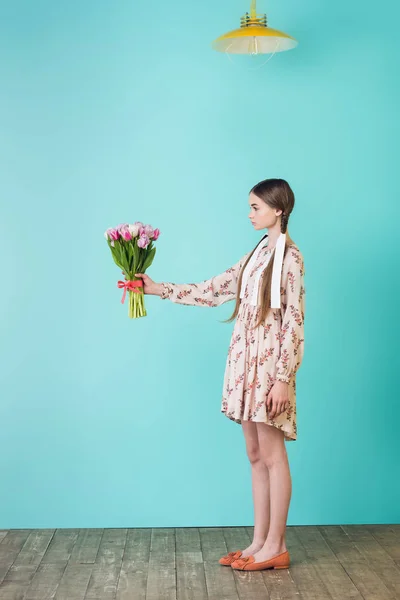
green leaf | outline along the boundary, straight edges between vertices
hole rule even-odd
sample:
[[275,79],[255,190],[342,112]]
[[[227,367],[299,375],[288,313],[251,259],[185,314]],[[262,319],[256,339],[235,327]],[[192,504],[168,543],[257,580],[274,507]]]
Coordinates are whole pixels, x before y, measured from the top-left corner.
[[110,249],[112,257],[116,265],[121,269],[123,268],[120,261],[118,251],[115,250],[115,245],[114,247],[112,246],[110,241],[108,239],[107,242]]
[[112,254],[112,257],[116,265],[121,269],[122,269],[122,266],[118,261],[114,255],[114,253],[110,253]]
[[126,252],[125,244],[119,240],[115,241],[115,250],[117,259],[119,264],[121,268],[125,273],[128,277],[129,269],[129,264],[127,259]]
[[127,264],[128,266],[128,270],[130,274],[132,270],[133,256],[133,251],[131,242],[129,241],[130,242],[126,242],[125,247],[126,253],[125,251]]
[[144,262],[143,268],[143,272],[144,272],[149,268],[152,263],[153,262],[156,251],[156,249],[155,247],[149,251]]

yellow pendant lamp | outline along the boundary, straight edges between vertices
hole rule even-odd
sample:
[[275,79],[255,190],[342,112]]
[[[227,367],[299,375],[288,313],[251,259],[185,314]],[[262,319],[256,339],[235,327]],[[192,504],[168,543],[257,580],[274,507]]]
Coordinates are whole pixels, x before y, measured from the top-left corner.
[[229,32],[217,38],[212,44],[213,49],[222,52],[234,54],[251,54],[251,55],[276,53],[294,48],[298,43],[296,39],[285,33],[267,26],[267,18],[266,14],[257,14],[256,7],[256,0],[251,0],[250,14],[246,13],[241,19],[241,24],[240,28]]

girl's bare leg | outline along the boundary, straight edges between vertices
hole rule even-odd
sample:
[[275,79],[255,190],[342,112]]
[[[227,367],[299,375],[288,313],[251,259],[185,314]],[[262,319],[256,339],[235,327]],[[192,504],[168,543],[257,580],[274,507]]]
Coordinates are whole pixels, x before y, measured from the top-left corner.
[[267,538],[262,548],[254,554],[255,562],[262,562],[287,550],[285,537],[286,531],[286,525],[292,489],[291,479],[288,459],[285,445],[283,432],[276,427],[262,423],[256,423],[259,445],[260,459],[267,468],[269,473],[270,495],[270,525]]
[[251,464],[252,480],[252,489],[254,508],[254,533],[251,545],[242,551],[242,557],[250,556],[261,549],[264,545],[268,535],[270,512],[269,489],[269,476],[268,469],[261,458],[256,423],[248,421],[242,421],[242,426],[244,433],[246,445],[246,451]]

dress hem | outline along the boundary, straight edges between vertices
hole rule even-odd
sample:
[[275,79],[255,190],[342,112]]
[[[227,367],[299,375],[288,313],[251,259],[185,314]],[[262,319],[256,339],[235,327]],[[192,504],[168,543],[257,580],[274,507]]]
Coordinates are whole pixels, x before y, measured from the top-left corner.
[[227,418],[234,422],[238,424],[242,424],[242,421],[257,422],[265,423],[266,424],[274,427],[278,429],[283,432],[285,441],[295,441],[297,440],[297,436],[293,436],[293,434],[289,434],[284,430],[282,428],[272,424],[273,423],[266,423],[265,421],[250,419],[237,419],[232,416],[228,415],[226,411],[222,408],[220,412],[224,414]]

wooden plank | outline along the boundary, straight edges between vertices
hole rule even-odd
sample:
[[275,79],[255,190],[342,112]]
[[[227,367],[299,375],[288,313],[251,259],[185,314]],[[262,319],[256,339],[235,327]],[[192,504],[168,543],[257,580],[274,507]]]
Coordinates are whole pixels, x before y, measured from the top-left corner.
[[117,589],[116,600],[132,600],[133,597],[136,600],[145,600],[146,594],[151,538],[151,528],[146,529],[129,529],[128,531],[124,554]]
[[208,597],[209,600],[239,600],[239,598],[232,569],[221,565],[214,561],[204,561],[204,568]]
[[[380,578],[388,589],[392,592],[395,598],[400,598],[400,571],[392,558],[385,549],[365,526],[352,525],[348,526],[343,526],[343,529],[356,546],[371,567]],[[390,539],[388,531],[387,537]],[[378,536],[382,539],[382,535]]]
[[[41,561],[31,581],[26,593],[25,600],[42,600],[54,597],[66,568],[74,545],[77,539],[79,533],[77,529],[61,529],[55,531],[51,539],[42,555]],[[42,530],[44,534],[47,530]]]
[[286,541],[291,557],[290,573],[302,599],[303,600],[331,600],[331,596],[324,583],[320,578],[313,561],[308,558],[305,550],[300,540],[295,531],[295,527],[289,527],[286,532]]
[[113,600],[116,594],[127,536],[127,529],[105,529],[103,533],[95,563],[93,566],[91,575],[84,599],[109,600]]
[[66,567],[66,563],[41,563],[38,568],[27,590],[24,600],[46,600],[54,598],[58,587]]
[[367,529],[374,537],[394,561],[400,561],[400,525],[368,525]]
[[95,562],[96,565],[109,565],[113,566],[117,565],[121,566],[125,548],[127,536],[127,529],[110,529],[112,528],[104,530],[99,547]]
[[199,528],[200,537],[207,590],[209,600],[240,600],[237,592],[233,570],[218,563],[219,558],[228,552],[223,532],[223,528],[216,527],[210,528]]
[[8,580],[3,582],[0,586],[0,596],[1,600],[24,600],[29,586],[29,584],[24,584],[20,582],[12,581]]
[[104,530],[99,528],[94,528],[92,529],[83,529],[79,531],[78,537],[72,551],[69,561],[70,564],[94,564],[97,556]]
[[305,550],[306,559],[313,563],[316,572],[328,591],[333,600],[362,600],[362,596],[356,587],[329,545],[316,526],[307,526],[299,527],[295,526],[294,530]]
[[88,585],[93,569],[93,564],[75,564],[68,563],[56,592],[55,600],[84,600]]
[[254,536],[254,526],[246,526],[246,530],[248,534],[250,540],[253,540]]
[[[2,539],[0,543],[0,583],[2,583],[7,574],[7,573],[17,557],[29,536],[32,530],[26,529],[22,529],[20,530],[9,530],[5,536]],[[10,586],[8,586],[9,590]]]
[[0,557],[9,550],[16,550],[19,552],[23,545],[26,541],[33,529],[10,529],[7,533],[2,539],[0,543]]
[[177,596],[176,581],[175,540],[175,530],[171,528],[160,528],[152,530],[151,545],[146,592],[146,600],[176,600]]
[[374,571],[354,543],[340,526],[319,526],[318,529],[321,533],[364,599],[367,600],[389,600],[393,599],[393,595],[380,578]]
[[[34,565],[16,566],[12,565],[4,578],[2,583],[4,583],[12,581],[27,585],[31,583],[39,566]],[[1,583],[0,585],[0,591],[1,589]],[[0,596],[1,599],[1,593]]]
[[109,564],[105,565],[100,565],[96,564],[92,566],[92,570],[91,575],[85,596],[85,600],[113,600],[115,597],[119,579],[120,571],[120,565],[113,565]]
[[132,600],[133,597],[136,600],[145,600],[146,596],[148,569],[148,564],[143,569],[131,570],[126,570],[122,565],[117,587],[116,600]]
[[207,600],[208,597],[201,546],[200,536],[198,528],[175,528],[176,542],[176,565],[177,587],[177,600]]
[[176,554],[184,553],[201,553],[201,542],[199,530],[197,527],[189,528],[182,527],[175,529],[176,547]]
[[42,559],[42,563],[49,564],[58,564],[66,566],[66,564],[70,558],[74,546],[78,537],[78,530],[74,529],[73,530],[65,529],[57,529],[54,534],[50,542]]
[[299,600],[301,597],[297,586],[292,576],[290,568],[283,570],[276,570],[264,571],[263,574],[264,582],[268,591],[270,600]]
[[128,530],[126,545],[117,589],[116,600],[131,600],[133,597],[138,600],[144,600],[146,596],[147,580],[151,538],[151,529],[137,529],[135,530]]
[[152,529],[150,528],[129,529],[128,532],[123,560],[125,564],[135,571],[135,567],[143,568],[143,565],[148,563],[150,556]]
[[4,581],[12,581],[19,582],[23,584],[30,584],[42,559],[45,554],[54,534],[54,530],[33,530],[29,535],[19,554],[5,576]]
[[219,558],[227,553],[227,547],[223,532],[224,528],[216,527],[201,527],[199,530],[203,559],[206,562],[214,562],[218,563]]

